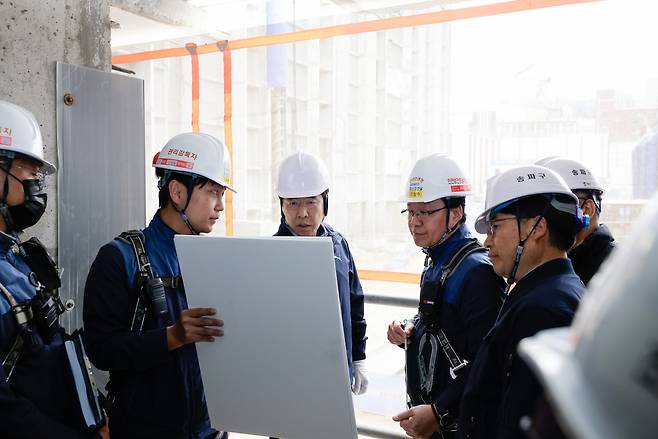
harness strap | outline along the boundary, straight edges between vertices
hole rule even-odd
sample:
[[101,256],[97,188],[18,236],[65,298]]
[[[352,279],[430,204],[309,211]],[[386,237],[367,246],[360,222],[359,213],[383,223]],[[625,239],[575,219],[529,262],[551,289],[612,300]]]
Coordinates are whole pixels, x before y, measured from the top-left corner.
[[[466,258],[469,255],[476,252],[486,251],[474,237],[469,242],[459,249],[446,265],[442,267],[441,275],[439,281],[441,291],[446,282],[452,275]],[[467,360],[460,357],[451,344],[447,336],[443,330],[439,328],[435,331],[439,341],[440,345],[450,365],[449,373],[452,379],[457,379],[457,372],[465,367],[469,364]],[[432,384],[430,380],[429,386],[431,391]],[[431,368],[433,371],[433,364]]]
[[140,293],[137,299],[131,323],[130,331],[142,331],[146,313],[146,301],[142,291],[142,287],[153,275],[149,259],[145,249],[143,233],[139,230],[131,230],[122,233],[118,238],[130,245],[133,251],[137,265],[137,278],[136,282]]
[[11,348],[5,357],[2,363],[2,367],[4,368],[6,377],[6,382],[9,382],[10,378],[20,357],[24,343],[22,332],[19,332]]
[[19,331],[9,351],[3,360],[2,365],[5,371],[6,378],[6,382],[9,382],[11,376],[20,357],[24,343],[23,333],[33,318],[33,314],[29,304],[19,304],[13,296],[0,281],[0,289],[10,305],[17,323],[19,327]]

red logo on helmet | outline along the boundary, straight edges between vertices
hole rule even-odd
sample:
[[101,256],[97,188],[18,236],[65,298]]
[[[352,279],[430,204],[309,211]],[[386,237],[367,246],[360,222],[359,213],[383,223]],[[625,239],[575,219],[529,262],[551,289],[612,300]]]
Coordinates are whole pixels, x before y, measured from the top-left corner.
[[162,158],[158,158],[155,161],[155,165],[170,166],[170,167],[179,168],[183,169],[190,170],[194,168],[194,163],[192,162],[182,160]]
[[451,192],[466,192],[471,190],[471,186],[467,184],[462,184],[464,185],[451,185]]

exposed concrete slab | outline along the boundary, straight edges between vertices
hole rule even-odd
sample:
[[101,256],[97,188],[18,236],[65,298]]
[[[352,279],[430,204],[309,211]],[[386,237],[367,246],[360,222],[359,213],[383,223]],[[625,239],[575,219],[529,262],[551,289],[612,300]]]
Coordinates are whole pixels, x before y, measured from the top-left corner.
[[111,6],[115,7],[152,20],[163,23],[178,26],[182,26],[196,29],[207,30],[213,29],[215,26],[210,20],[207,13],[205,11],[182,0],[111,0]]
[[[109,0],[0,0],[0,99],[11,101],[32,111],[40,123],[44,141],[46,159],[57,164],[56,128],[55,91],[55,62],[59,61],[109,71],[111,54],[110,43]],[[49,200],[46,214],[38,225],[27,231],[26,235],[37,235],[54,255],[57,244],[56,177],[50,177],[47,183]]]

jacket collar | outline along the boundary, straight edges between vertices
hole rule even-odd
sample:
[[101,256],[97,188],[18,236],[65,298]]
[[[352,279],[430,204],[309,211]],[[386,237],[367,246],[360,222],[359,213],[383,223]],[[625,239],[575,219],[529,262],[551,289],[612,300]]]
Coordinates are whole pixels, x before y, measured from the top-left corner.
[[428,248],[423,248],[423,252],[428,256],[432,263],[432,265],[441,266],[463,246],[465,241],[472,238],[472,235],[465,225],[461,225],[445,242]]
[[[280,224],[279,228],[276,234],[278,236],[298,236],[291,227],[290,228],[283,219]],[[321,237],[330,236],[330,228],[322,222],[320,225],[316,236]]]
[[606,225],[600,224],[597,229],[586,238],[581,244],[574,248],[569,253],[569,257],[574,257],[583,254],[589,254],[597,252],[601,249],[606,247],[609,243],[614,241],[614,238]]
[[549,261],[533,269],[517,282],[515,286],[511,292],[510,297],[517,298],[526,294],[545,282],[549,278],[559,275],[570,274],[575,274],[571,262],[568,258],[558,258]]
[[156,240],[160,245],[165,244],[175,248],[174,243],[174,236],[177,235],[175,231],[163,222],[160,216],[160,211],[157,211],[149,224],[148,229],[150,232],[150,238]]

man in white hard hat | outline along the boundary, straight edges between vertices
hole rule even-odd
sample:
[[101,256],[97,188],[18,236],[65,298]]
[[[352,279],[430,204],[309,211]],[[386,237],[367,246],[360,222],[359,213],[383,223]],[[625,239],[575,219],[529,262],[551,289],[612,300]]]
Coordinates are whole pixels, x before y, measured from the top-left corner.
[[329,174],[325,165],[318,157],[310,153],[300,151],[289,156],[282,161],[279,167],[278,182],[276,190],[280,200],[282,214],[280,227],[274,236],[327,236],[333,240],[339,297],[348,364],[351,375],[352,391],[358,395],[365,393],[368,385],[365,366],[366,352],[366,321],[364,317],[364,297],[354,261],[346,239],[324,221],[329,209]]
[[[6,101],[0,101],[0,362],[0,436],[11,439],[48,437],[79,439],[97,437],[107,438],[107,426],[91,433],[83,423],[81,410],[64,344],[67,337],[59,323],[59,316],[64,310],[57,294],[60,281],[56,267],[39,241],[34,238],[23,242],[19,238],[21,231],[38,223],[46,209],[47,197],[44,188],[44,175],[56,172],[55,166],[44,159],[42,138],[39,125],[33,115],[22,107]],[[98,410],[98,422],[102,422],[102,412]]]
[[88,352],[93,363],[101,370],[109,370],[108,398],[111,405],[110,424],[113,439],[130,438],[176,438],[205,439],[225,436],[212,428],[207,409],[195,346],[195,342],[212,342],[223,335],[222,324],[213,308],[188,308],[173,236],[207,233],[212,230],[224,208],[223,197],[226,189],[232,191],[230,158],[226,146],[213,136],[202,133],[185,133],[174,136],[154,158],[153,163],[158,179],[160,208],[144,231],[128,231],[101,248],[91,267],[86,283],[83,314]]
[[495,273],[484,249],[470,233],[465,225],[465,197],[471,194],[470,182],[456,162],[446,155],[434,154],[418,160],[411,172],[406,189],[407,208],[401,212],[407,216],[409,230],[415,243],[426,254],[425,265],[422,276],[419,310],[415,317],[407,322],[393,321],[388,327],[387,338],[393,344],[406,347],[406,378],[409,409],[394,417],[409,436],[415,438],[447,438],[456,436],[459,403],[468,371],[482,339],[493,323],[501,303],[504,281]]
[[658,219],[658,196],[654,196],[634,227],[626,245],[616,251],[598,276],[602,279],[587,293],[571,327],[543,331],[521,342],[519,346],[520,355],[537,375],[545,391],[553,413],[539,412],[532,423],[525,419],[523,424],[531,432],[529,437],[540,439],[616,439],[620,438],[653,439],[658,437],[658,298],[656,287],[658,283],[658,234],[655,229]]
[[475,227],[478,232],[488,234],[485,243],[496,272],[507,279],[508,287],[506,297],[493,328],[487,333],[472,366],[461,403],[460,426],[463,438],[520,438],[525,437],[519,426],[520,419],[530,413],[541,393],[539,385],[525,364],[519,359],[516,348],[521,339],[532,335],[543,329],[569,325],[585,290],[584,286],[574,271],[566,253],[574,245],[576,233],[584,226],[584,218],[578,204],[578,200],[561,177],[550,169],[536,165],[511,169],[491,178],[487,183],[485,210],[476,220]]
[[539,161],[538,164],[553,170],[563,178],[573,192],[578,198],[580,206],[584,214],[589,216],[590,224],[577,234],[575,246],[567,253],[573,264],[574,270],[586,286],[604,261],[610,254],[615,247],[614,238],[612,234],[605,224],[599,223],[602,206],[603,187],[588,168],[578,161],[560,157],[549,157]]

